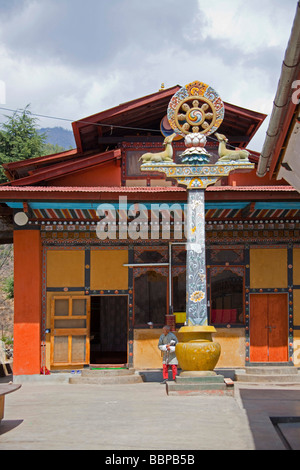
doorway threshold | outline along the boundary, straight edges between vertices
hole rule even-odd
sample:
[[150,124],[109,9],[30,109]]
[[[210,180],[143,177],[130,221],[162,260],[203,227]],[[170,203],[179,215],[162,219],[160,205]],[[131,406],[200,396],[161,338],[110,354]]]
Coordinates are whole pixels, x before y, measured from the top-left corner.
[[250,362],[245,366],[248,367],[282,367],[289,366],[293,367],[294,365],[292,361],[283,361],[281,362]]
[[91,370],[95,370],[112,369],[127,369],[129,365],[125,364],[90,364],[89,367]]

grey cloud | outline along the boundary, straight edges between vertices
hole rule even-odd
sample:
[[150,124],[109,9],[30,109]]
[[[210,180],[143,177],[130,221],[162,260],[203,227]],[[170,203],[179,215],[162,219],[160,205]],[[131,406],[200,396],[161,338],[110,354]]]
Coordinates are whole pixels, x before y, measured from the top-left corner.
[[271,87],[275,79],[276,81],[279,76],[283,59],[282,49],[278,47],[274,46],[270,46],[262,49],[245,57],[243,61],[243,66],[249,70],[258,69],[263,72],[265,77]]
[[230,65],[242,66],[245,70],[249,70],[249,74],[254,69],[262,71],[271,79],[274,73],[279,73],[278,67],[281,63],[283,58],[282,53],[282,48],[275,46],[266,46],[254,52],[246,52],[240,48],[227,46],[220,42],[215,45],[215,51],[225,64]]
[[0,11],[10,13],[6,21],[0,13],[0,37],[5,45],[17,59],[23,58],[43,64],[60,63],[66,66],[83,71],[87,74],[131,70],[144,69],[146,73],[155,57],[159,56],[162,68],[175,68],[174,61],[178,57],[186,54],[195,56],[195,63],[204,65],[207,54],[235,70],[238,66],[253,68],[264,71],[269,81],[277,73],[282,53],[274,47],[265,46],[262,50],[247,55],[242,47],[234,46],[229,42],[202,36],[201,31],[205,26],[205,2],[199,7],[197,0],[188,0],[187,6],[180,0],[85,0],[7,0],[0,0]]
[[4,15],[6,18],[13,14],[18,10],[19,11],[26,7],[26,4],[29,2],[26,0],[1,0],[0,3],[0,14],[3,19]]
[[123,52],[130,58],[131,53],[138,53],[142,61],[144,53],[155,53],[163,49],[167,51],[169,47],[183,48],[188,47],[183,34],[198,8],[197,0],[189,0],[188,17],[183,13],[182,0],[108,0],[79,0],[43,0],[38,2],[29,0],[22,5],[32,11],[33,16],[27,22],[23,21],[24,9],[20,12],[15,8],[14,15],[7,23],[2,22],[1,28],[3,32],[2,39],[9,49],[20,56],[34,58],[41,60],[57,60],[71,66],[105,64],[121,56]]

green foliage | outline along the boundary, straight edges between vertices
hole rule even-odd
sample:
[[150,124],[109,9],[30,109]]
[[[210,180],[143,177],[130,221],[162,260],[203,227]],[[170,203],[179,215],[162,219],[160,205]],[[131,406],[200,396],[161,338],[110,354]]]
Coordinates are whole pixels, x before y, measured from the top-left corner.
[[[31,158],[59,153],[74,147],[70,144],[74,139],[72,132],[59,127],[40,129],[37,128],[37,119],[32,114],[28,106],[23,110],[16,111],[12,116],[6,116],[7,120],[0,128],[0,184],[7,181],[2,164],[9,163]],[[59,142],[59,144],[52,142]]]
[[3,336],[2,335],[1,340],[5,345],[6,346],[12,346],[13,344],[13,338],[7,336]]
[[29,109],[29,105],[25,109],[15,113],[11,116],[5,116],[8,118],[7,122],[2,125],[2,129],[0,129],[0,162],[1,168],[0,179],[0,183],[7,181],[1,164],[14,162],[39,156],[43,153],[45,138],[45,134],[39,134],[36,128],[36,120],[32,115]]
[[14,278],[15,277],[11,276],[7,278],[6,278],[4,282],[3,290],[6,294],[6,296],[9,300],[10,299],[14,298]]
[[51,155],[54,154],[59,153],[64,151],[65,149],[57,144],[45,143],[43,147],[43,148],[41,156]]

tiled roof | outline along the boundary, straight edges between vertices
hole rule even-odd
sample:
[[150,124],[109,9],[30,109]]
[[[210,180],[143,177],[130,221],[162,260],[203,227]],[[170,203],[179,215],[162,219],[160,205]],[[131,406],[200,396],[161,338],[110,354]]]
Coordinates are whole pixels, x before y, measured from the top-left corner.
[[[95,187],[49,186],[0,186],[0,193],[19,192],[68,192],[97,193],[101,192],[120,193],[137,193],[135,192],[143,193],[182,192],[186,192],[185,188],[175,186],[167,187],[114,187],[116,186],[110,187],[101,186]],[[210,186],[205,190],[210,192],[241,191],[261,191],[290,192],[297,192],[296,189],[291,186],[279,185],[275,186],[269,185],[271,186]]]
[[95,187],[76,187],[68,186],[70,187],[62,186],[0,186],[0,193],[3,192],[87,192],[91,193],[108,192],[116,193],[121,192],[126,192],[130,193],[135,192],[176,192],[184,192],[187,191],[183,188],[172,186],[174,187],[107,187],[103,186]]
[[296,189],[291,186],[279,185],[274,186],[270,185],[268,186],[211,186],[206,189],[206,191],[274,191],[297,192]]

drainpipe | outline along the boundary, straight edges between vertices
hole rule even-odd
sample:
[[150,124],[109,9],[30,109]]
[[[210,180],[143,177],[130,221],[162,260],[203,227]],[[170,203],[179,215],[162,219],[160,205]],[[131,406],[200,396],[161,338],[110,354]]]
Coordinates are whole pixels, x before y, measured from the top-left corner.
[[272,112],[264,144],[259,160],[256,175],[262,178],[268,171],[276,144],[281,131],[285,116],[291,99],[291,95],[293,91],[292,86],[293,81],[298,78],[300,70],[300,1],[298,1],[296,13],[288,45],[286,50],[276,95],[273,104]]

